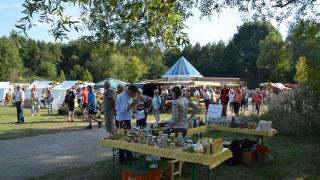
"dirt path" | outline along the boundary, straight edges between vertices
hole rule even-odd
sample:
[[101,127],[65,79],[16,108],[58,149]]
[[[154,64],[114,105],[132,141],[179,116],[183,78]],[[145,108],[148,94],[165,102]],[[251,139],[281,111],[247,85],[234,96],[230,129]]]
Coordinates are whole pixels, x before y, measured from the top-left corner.
[[57,134],[52,134],[8,140],[0,140],[0,180],[19,179],[24,179],[45,174],[52,172],[61,170],[84,164],[106,159],[112,155],[111,149],[97,145],[98,140],[105,135],[106,130],[102,127],[101,129],[83,130],[79,131],[65,132]]

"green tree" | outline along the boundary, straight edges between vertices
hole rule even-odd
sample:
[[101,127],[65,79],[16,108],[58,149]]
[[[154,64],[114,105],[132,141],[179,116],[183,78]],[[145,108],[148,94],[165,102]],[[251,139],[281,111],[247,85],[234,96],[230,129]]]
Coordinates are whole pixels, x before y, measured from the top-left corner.
[[117,49],[122,54],[125,56],[137,56],[141,61],[147,65],[149,69],[152,69],[152,71],[148,71],[144,78],[149,79],[158,79],[162,77],[162,76],[168,68],[165,64],[163,57],[163,55],[161,49],[157,46],[150,44],[136,44],[132,46],[118,46]]
[[282,37],[280,33],[276,31],[273,31],[267,36],[265,40],[260,42],[259,47],[260,45],[260,53],[256,62],[259,72],[261,82],[287,82],[292,81],[292,77],[290,77],[291,73],[290,61],[289,58],[289,53],[284,42],[283,43]]
[[143,63],[140,59],[134,56],[135,57],[131,57],[129,60],[125,62],[124,66],[126,70],[126,81],[131,83],[135,83],[139,81],[146,73],[147,75],[148,69],[147,65]]
[[64,82],[65,81],[65,77],[64,72],[63,70],[60,70],[60,73],[58,77],[58,81],[60,82]]
[[[66,74],[66,76],[72,78],[70,69],[71,69],[77,64],[81,66],[81,67],[85,67],[87,62],[91,60],[90,54],[96,49],[94,45],[86,40],[81,39],[79,40],[71,41],[67,44],[65,44],[61,45],[61,55],[62,53],[61,61],[58,66],[59,68],[57,69],[63,69]],[[91,69],[89,71],[93,72]]]
[[38,70],[38,75],[42,77],[49,78],[47,79],[52,79],[56,77],[57,73],[55,65],[47,61],[43,61],[43,63],[42,61]]
[[4,81],[10,80],[8,81],[14,82],[21,74],[23,70],[23,64],[21,59],[19,55],[19,51],[17,46],[13,40],[5,37],[1,37],[3,38],[0,38],[0,65],[1,63],[0,70],[0,79]]
[[[301,57],[305,57],[305,62],[307,69],[307,79],[304,84],[314,91],[320,94],[320,61],[319,57],[320,47],[320,39],[319,35],[320,31],[320,23],[313,21],[301,21],[291,26],[290,31],[288,35],[287,41],[289,45],[291,56],[291,60],[294,65],[298,63],[301,58]],[[302,73],[300,72],[296,72],[296,73]]]
[[298,83],[303,83],[307,82],[308,78],[308,71],[309,71],[308,69],[307,62],[305,57],[300,57],[295,67],[296,69],[296,74],[294,78]]
[[79,80],[82,79],[84,73],[84,69],[79,65],[78,64],[76,65],[72,68],[70,75],[71,73],[71,77],[75,80]]
[[[139,0],[131,1],[97,0],[93,1],[85,0],[67,0],[63,1],[49,0],[38,0],[36,1],[25,1],[23,13],[24,15],[16,26],[25,32],[35,24],[34,20],[50,24],[54,24],[50,32],[57,38],[62,38],[67,36],[66,31],[69,31],[68,27],[73,27],[78,31],[80,27],[79,21],[70,16],[66,16],[64,12],[66,3],[79,7],[81,14],[88,18],[83,22],[86,22],[89,29],[95,33],[95,37],[91,37],[91,39],[99,39],[105,41],[112,42],[116,41],[129,43],[134,42],[142,42],[146,41],[161,42],[167,46],[178,44],[188,44],[188,40],[187,36],[183,31],[186,27],[184,23],[191,16],[196,15],[193,10],[196,8],[200,10],[200,17],[210,17],[217,14],[226,9],[233,9],[245,15],[252,14],[253,19],[274,19],[281,21],[283,18],[292,17],[292,19],[318,19],[317,1],[296,1],[292,0],[288,1],[276,0],[264,1],[246,0],[248,1],[194,0],[177,0],[173,1],[165,0]],[[36,17],[35,14],[41,14]]]
[[86,60],[85,66],[92,74],[93,79],[96,83],[96,81],[100,81],[105,79],[111,77],[112,72],[114,67],[118,62],[117,61],[113,61],[112,58],[111,52],[113,52],[107,44],[102,43],[94,46],[95,47],[90,53],[90,60]]
[[226,47],[224,53],[223,58],[225,62],[225,74],[222,76],[230,76],[243,78],[248,80],[248,86],[251,88],[257,87],[263,78],[259,75],[259,71],[256,62],[260,53],[260,48],[259,43],[264,40],[268,36],[270,32],[277,31],[270,23],[257,21],[253,22],[245,23],[239,27],[238,32],[234,35],[232,39]]
[[89,70],[87,69],[86,69],[81,80],[87,82],[93,82],[93,79],[91,74]]

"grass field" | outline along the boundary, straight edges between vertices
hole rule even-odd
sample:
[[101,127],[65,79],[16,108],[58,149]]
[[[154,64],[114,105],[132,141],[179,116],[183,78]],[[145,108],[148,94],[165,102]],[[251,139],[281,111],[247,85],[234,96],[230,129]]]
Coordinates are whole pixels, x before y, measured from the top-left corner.
[[[39,135],[44,134],[57,133],[67,131],[79,130],[83,129],[88,126],[88,122],[86,122],[76,117],[76,122],[67,122],[67,116],[57,115],[57,110],[54,110],[54,114],[49,116],[46,109],[40,109],[40,116],[31,116],[31,112],[30,108],[24,108],[25,120],[25,124],[14,124],[17,120],[16,115],[16,107],[0,107],[0,139],[8,139]],[[150,114],[148,117],[148,122],[155,122],[154,116]],[[170,115],[168,114],[161,114],[161,119],[167,119]],[[103,121],[105,119],[100,119]]]
[[[214,179],[288,179],[320,179],[320,157],[319,153],[320,145],[320,137],[293,137],[277,136],[273,138],[265,138],[265,145],[269,146],[270,151],[268,154],[267,162],[260,164],[250,165],[252,166],[242,165],[229,166],[222,164],[212,170],[211,175]],[[33,178],[36,180],[66,179],[70,180],[83,179],[95,179],[93,180],[111,179],[112,169],[112,159],[108,159],[106,160],[58,172],[51,173],[43,176]],[[226,140],[230,140],[247,137],[242,134],[221,132],[211,132],[207,136],[218,137],[222,137]],[[199,165],[197,168],[197,179],[206,179],[206,167]],[[184,180],[191,179],[188,170],[180,179]],[[119,170],[116,174],[120,175]],[[250,138],[253,136],[247,136]]]

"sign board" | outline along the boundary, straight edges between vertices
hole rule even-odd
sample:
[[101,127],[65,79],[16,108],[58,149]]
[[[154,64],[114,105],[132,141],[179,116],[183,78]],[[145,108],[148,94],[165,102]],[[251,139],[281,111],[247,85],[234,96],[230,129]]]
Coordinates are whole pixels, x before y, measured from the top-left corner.
[[224,105],[210,104],[209,105],[207,115],[207,117],[221,117],[223,106]]

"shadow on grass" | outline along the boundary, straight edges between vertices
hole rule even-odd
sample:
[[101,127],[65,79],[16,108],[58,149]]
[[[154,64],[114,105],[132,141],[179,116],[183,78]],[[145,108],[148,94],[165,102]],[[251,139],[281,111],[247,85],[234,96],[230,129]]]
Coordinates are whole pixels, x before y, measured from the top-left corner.
[[[33,128],[21,129],[10,130],[6,132],[2,132],[0,135],[0,140],[4,140],[17,138],[34,136],[46,134],[50,134],[63,132],[70,131],[84,130],[84,127],[86,126],[74,126],[70,127],[66,127],[53,129],[42,128],[42,129]],[[22,123],[21,125],[23,125]]]

